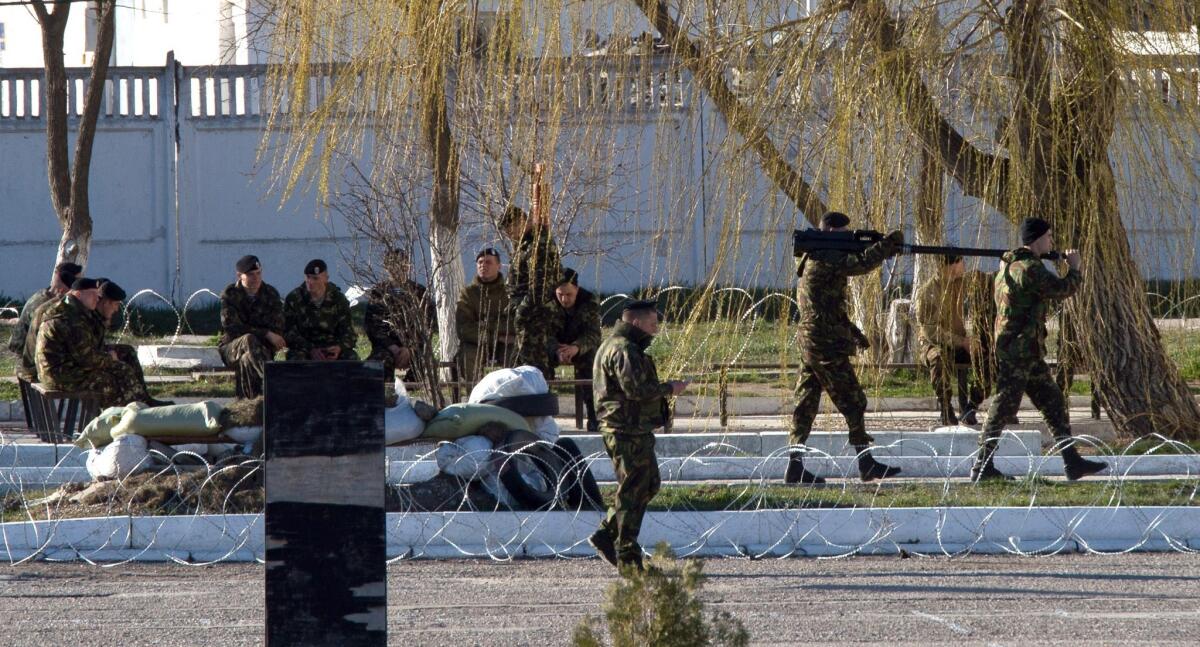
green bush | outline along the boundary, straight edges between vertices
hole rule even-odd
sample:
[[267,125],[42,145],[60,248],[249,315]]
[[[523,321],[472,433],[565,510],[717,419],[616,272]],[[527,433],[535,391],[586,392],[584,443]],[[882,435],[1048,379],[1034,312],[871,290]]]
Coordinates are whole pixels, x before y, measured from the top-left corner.
[[[749,644],[749,635],[742,623],[726,612],[717,612],[706,618],[698,596],[703,584],[702,563],[696,560],[676,561],[670,547],[660,542],[643,573],[632,569],[622,571],[623,578],[609,588],[605,616],[608,637],[613,647],[690,647],[715,646],[742,647]],[[609,643],[604,640],[602,620],[589,616],[575,628],[572,641],[576,647],[598,647]]]

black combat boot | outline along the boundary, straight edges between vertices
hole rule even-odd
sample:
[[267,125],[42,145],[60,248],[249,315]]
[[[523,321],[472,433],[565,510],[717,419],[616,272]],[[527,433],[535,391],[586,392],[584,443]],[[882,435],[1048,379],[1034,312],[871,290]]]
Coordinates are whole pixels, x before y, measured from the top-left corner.
[[1064,463],[1064,472],[1068,480],[1074,481],[1086,476],[1100,472],[1107,469],[1108,465],[1104,462],[1085,459],[1078,452],[1074,445],[1070,444],[1062,448],[1060,452]]
[[940,414],[940,422],[941,426],[955,426],[959,424],[959,420],[955,415],[948,396],[944,395],[938,397],[938,403]]
[[855,446],[861,481],[866,482],[893,477],[901,473],[901,468],[886,465],[875,460],[868,447],[864,446]]
[[803,463],[803,454],[799,452],[792,452],[789,456],[789,460],[785,475],[785,484],[823,484],[827,481],[822,477],[813,474],[805,469]]
[[963,412],[960,418],[962,424],[972,426],[978,424],[977,410],[973,407],[967,407]]
[[975,483],[986,481],[1009,481],[1014,480],[1013,477],[1006,475],[997,469],[994,465],[993,459],[996,448],[992,446],[985,445],[980,447],[971,470],[971,481]]
[[589,537],[588,542],[596,551],[598,556],[613,566],[619,566],[615,545],[612,538],[606,529],[600,528]]

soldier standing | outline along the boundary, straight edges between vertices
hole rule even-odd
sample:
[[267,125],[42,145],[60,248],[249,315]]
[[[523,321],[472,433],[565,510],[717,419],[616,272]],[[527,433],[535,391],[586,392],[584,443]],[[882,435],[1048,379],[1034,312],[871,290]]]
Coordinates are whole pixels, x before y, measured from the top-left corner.
[[965,264],[961,256],[943,256],[943,264],[939,275],[918,289],[916,296],[916,317],[919,327],[918,338],[922,348],[921,359],[930,371],[932,384],[936,393],[943,425],[958,425],[960,418],[956,417],[951,403],[953,391],[953,375],[958,383],[958,399],[961,421],[968,425],[977,424],[976,410],[984,397],[981,386],[970,371],[971,363],[970,345],[963,317]]
[[548,380],[553,378],[553,372],[548,363],[546,350],[553,336],[549,324],[553,317],[552,302],[557,281],[561,273],[560,256],[548,223],[539,218],[528,216],[521,208],[509,207],[500,221],[500,226],[513,243],[514,249],[508,280],[509,305],[513,313],[517,337],[517,359],[519,364],[533,366],[541,370]]
[[93,312],[97,307],[100,297],[97,280],[78,277],[65,297],[54,302],[42,312],[42,322],[37,335],[35,357],[39,380],[49,389],[72,392],[89,392],[97,394],[100,407],[123,406],[134,401],[154,403],[131,367],[102,351],[103,339],[97,336],[98,330]]
[[456,326],[460,343],[458,357],[460,375],[467,381],[477,381],[481,368],[494,361],[502,366],[510,366],[515,358],[515,337],[510,330],[509,319],[509,300],[503,276],[500,271],[500,252],[493,248],[485,248],[476,255],[476,275],[474,281],[461,290],[456,305]]
[[17,376],[29,382],[37,381],[34,357],[38,327],[35,323],[35,315],[40,308],[63,297],[69,290],[71,285],[83,270],[79,265],[69,262],[57,264],[49,288],[44,288],[31,295],[26,301],[21,310],[18,321],[12,332],[8,347],[19,359],[16,371]]
[[276,353],[287,346],[283,335],[285,328],[282,300],[277,290],[262,280],[263,269],[260,261],[255,255],[245,255],[235,263],[237,281],[227,286],[221,294],[221,338],[218,348],[223,363],[235,372],[235,395],[239,398],[254,398],[263,394],[263,380],[266,363],[273,360]]
[[[556,300],[552,307],[555,317],[552,324],[553,336],[548,349],[549,361],[552,371],[554,366],[570,364],[574,367],[575,380],[592,380],[595,353],[601,342],[601,319],[599,305],[591,292],[578,286],[578,276],[574,269],[564,268],[555,293]],[[595,418],[595,406],[591,388],[575,386],[577,394],[583,398],[587,419],[587,431],[594,432],[598,430],[598,424]]]
[[384,268],[388,279],[370,290],[363,328],[373,348],[367,359],[384,363],[385,374],[390,376],[396,369],[407,370],[407,379],[412,380],[431,374],[427,365],[431,360],[430,335],[437,330],[436,314],[433,302],[428,296],[426,287],[410,278],[411,264],[407,253],[397,250],[388,250],[384,256]]
[[589,537],[589,542],[605,560],[614,565],[642,568],[642,549],[637,539],[646,508],[659,489],[661,483],[655,450],[654,429],[665,426],[667,413],[666,398],[683,392],[688,383],[681,381],[659,382],[654,360],[645,353],[658,329],[661,317],[653,302],[637,301],[625,307],[611,337],[602,344],[596,354],[593,386],[605,448],[613,463],[617,484],[614,500],[599,528]]
[[284,326],[287,349],[286,360],[357,360],[358,356],[355,350],[357,339],[352,323],[349,302],[338,286],[329,281],[326,263],[320,259],[312,259],[304,268],[305,282],[289,293],[284,302]]
[[[849,360],[859,349],[869,346],[866,337],[850,320],[846,311],[846,291],[848,277],[866,274],[881,266],[884,260],[899,253],[904,238],[901,231],[892,231],[888,236],[859,253],[837,250],[823,250],[807,253],[798,260],[799,343],[803,365],[796,389],[798,402],[794,410],[789,445],[802,445],[807,441],[817,414],[821,392],[825,391],[846,420],[850,443],[855,449],[861,478],[864,482],[895,476],[901,469],[877,462],[869,450],[874,439],[865,430],[866,397]],[[823,483],[824,479],[803,469],[803,452],[791,451],[785,478],[786,483]],[[849,232],[849,218],[842,213],[830,212],[822,217],[820,230],[825,231]]]
[[1072,481],[1107,468],[1106,463],[1084,459],[1073,444],[1066,400],[1044,360],[1047,334],[1045,323],[1050,303],[1071,297],[1083,282],[1077,250],[1066,250],[1065,257],[1069,268],[1065,276],[1060,277],[1049,271],[1041,259],[1054,249],[1051,226],[1040,218],[1027,218],[1022,223],[1020,232],[1023,246],[1005,254],[994,284],[994,291],[997,314],[995,325],[995,352],[997,364],[996,396],[991,403],[972,474],[973,481],[1009,478],[994,467],[993,460],[1004,424],[1016,414],[1025,394],[1042,413],[1060,449],[1067,478]]

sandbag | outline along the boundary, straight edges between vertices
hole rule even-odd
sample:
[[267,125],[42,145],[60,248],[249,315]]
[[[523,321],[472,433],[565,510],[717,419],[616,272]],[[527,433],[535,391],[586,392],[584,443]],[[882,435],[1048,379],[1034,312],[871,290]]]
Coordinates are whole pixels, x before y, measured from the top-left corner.
[[114,440],[126,435],[136,435],[155,438],[164,438],[186,436],[206,436],[219,434],[221,430],[219,420],[222,406],[213,401],[203,401],[196,403],[147,408],[131,409],[124,414],[119,424],[112,429],[111,434]]
[[444,408],[433,420],[426,424],[421,437],[452,440],[475,434],[484,424],[497,423],[509,430],[519,430],[530,431],[530,427],[526,419],[513,412],[502,408],[484,404],[455,404]]
[[148,442],[146,438],[136,435],[126,435],[115,439],[102,450],[91,450],[86,461],[86,466],[90,476],[96,480],[122,479],[136,472],[149,467]]
[[481,436],[471,436],[461,437],[453,442],[445,441],[438,444],[435,453],[435,460],[440,471],[466,480],[475,480],[492,470],[491,461],[493,454],[491,441]]
[[[549,394],[548,384],[540,370],[531,366],[520,366],[515,368],[497,370],[485,375],[473,389],[468,401],[472,404],[516,396]],[[537,416],[526,418],[530,430],[540,439],[552,443],[558,439],[560,430],[552,416]]]
[[127,407],[112,407],[105,409],[96,417],[89,422],[72,443],[78,448],[87,450],[104,447],[113,441],[112,429],[119,424],[123,416],[130,407],[137,408],[141,405],[132,404]]

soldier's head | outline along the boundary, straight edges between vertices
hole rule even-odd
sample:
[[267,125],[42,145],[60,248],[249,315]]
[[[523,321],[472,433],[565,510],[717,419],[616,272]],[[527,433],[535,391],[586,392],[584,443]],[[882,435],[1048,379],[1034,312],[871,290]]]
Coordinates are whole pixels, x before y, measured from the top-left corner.
[[1021,223],[1020,232],[1022,245],[1030,250],[1036,255],[1040,256],[1054,250],[1054,245],[1050,223],[1040,218],[1027,218]]
[[248,293],[253,294],[257,293],[262,284],[262,267],[261,263],[257,257],[253,255],[245,255],[236,262],[235,267],[239,283]]
[[830,211],[822,216],[820,226],[820,231],[848,231],[850,222],[849,217],[842,213]]
[[499,227],[510,240],[516,241],[520,239],[524,234],[528,225],[529,218],[525,211],[518,207],[514,206],[508,206],[498,222]]
[[622,321],[639,329],[652,336],[657,334],[662,317],[655,303],[651,301],[634,301],[623,308],[621,317]]
[[107,323],[111,323],[117,312],[119,312],[127,295],[121,287],[110,280],[101,278],[103,279],[97,279],[99,286],[98,291],[99,297],[96,309],[102,316]]
[[79,301],[87,310],[95,310],[99,300],[98,282],[94,279],[79,277],[71,285],[68,295]]
[[63,296],[69,291],[76,278],[83,272],[82,267],[77,264],[70,262],[64,262],[57,265],[51,280],[50,288],[51,292],[57,296]]
[[555,290],[556,299],[561,306],[566,309],[570,309],[574,306],[579,293],[578,280],[578,275],[576,271],[570,268],[563,268],[562,272]]
[[494,248],[489,247],[480,251],[476,257],[476,275],[480,281],[489,283],[496,280],[499,276],[501,263],[500,252]]
[[306,288],[311,297],[318,299],[323,298],[325,294],[329,280],[326,263],[321,259],[313,259],[307,263],[304,269],[305,281]]
[[388,249],[384,254],[383,261],[384,269],[391,281],[395,283],[403,283],[408,280],[411,272],[411,261],[407,252],[396,249]]
[[958,278],[963,276],[965,272],[965,263],[963,257],[958,255],[947,255],[942,257],[943,261],[943,275],[952,278]]

